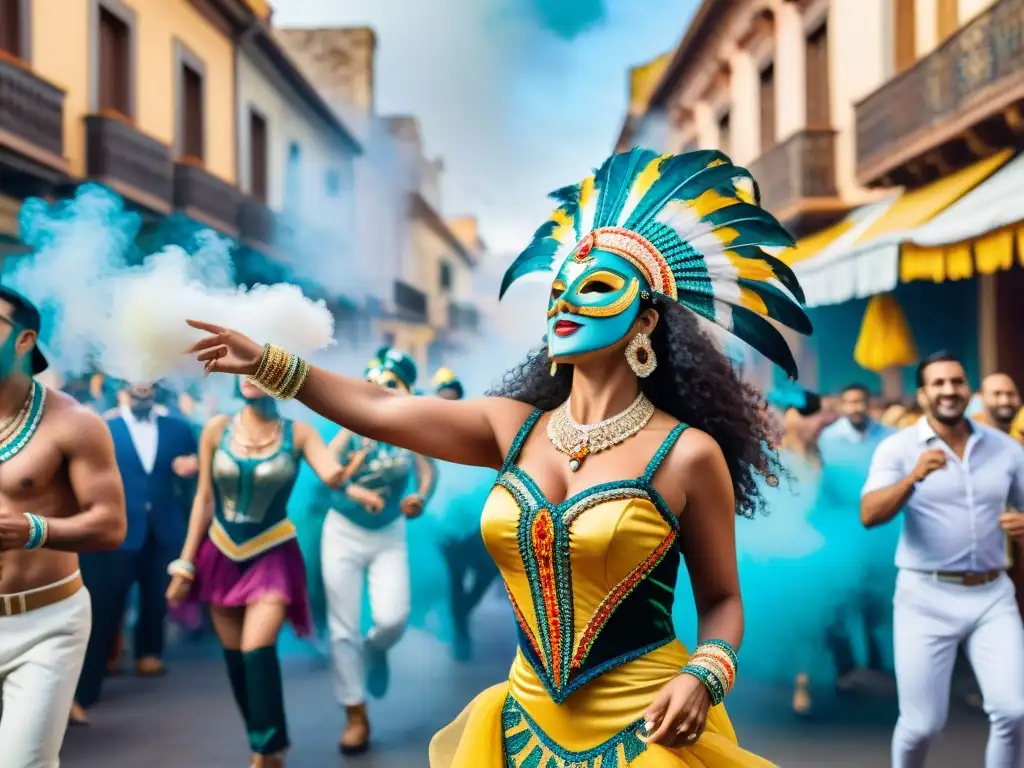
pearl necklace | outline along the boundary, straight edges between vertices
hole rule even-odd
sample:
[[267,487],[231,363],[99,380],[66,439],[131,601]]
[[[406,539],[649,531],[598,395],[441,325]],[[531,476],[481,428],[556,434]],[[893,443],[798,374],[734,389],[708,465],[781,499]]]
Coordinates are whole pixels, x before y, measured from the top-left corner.
[[586,456],[618,445],[642,430],[650,420],[656,410],[653,403],[641,392],[629,407],[617,414],[593,425],[580,425],[574,419],[571,412],[571,398],[553,411],[548,423],[547,433],[551,442],[558,451],[568,456],[570,471],[577,472]]

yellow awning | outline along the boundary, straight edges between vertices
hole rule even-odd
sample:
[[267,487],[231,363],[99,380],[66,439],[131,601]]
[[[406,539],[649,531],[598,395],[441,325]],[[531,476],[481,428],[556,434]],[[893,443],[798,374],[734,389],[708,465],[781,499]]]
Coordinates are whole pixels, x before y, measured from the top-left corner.
[[806,236],[797,241],[794,247],[782,252],[779,257],[782,261],[790,266],[815,256],[853,228],[855,221],[851,218],[846,218],[838,223],[819,231]]
[[905,193],[858,238],[856,245],[868,244],[871,240],[915,228],[927,222],[991,175],[1007,162],[1013,155],[1015,151],[1007,149],[918,189]]

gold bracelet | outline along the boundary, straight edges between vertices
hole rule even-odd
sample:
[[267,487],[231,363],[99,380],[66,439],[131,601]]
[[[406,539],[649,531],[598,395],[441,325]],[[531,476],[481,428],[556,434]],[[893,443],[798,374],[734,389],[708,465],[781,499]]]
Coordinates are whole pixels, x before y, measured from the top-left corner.
[[293,399],[304,385],[309,373],[309,364],[304,360],[275,345],[266,344],[257,371],[247,378],[266,393],[278,399]]

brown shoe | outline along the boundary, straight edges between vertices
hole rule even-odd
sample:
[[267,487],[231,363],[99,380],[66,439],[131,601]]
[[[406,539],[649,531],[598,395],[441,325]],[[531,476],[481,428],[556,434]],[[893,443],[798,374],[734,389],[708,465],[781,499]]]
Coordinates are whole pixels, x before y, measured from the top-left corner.
[[89,725],[89,719],[85,710],[76,700],[72,705],[69,715],[69,725],[74,726],[85,726]]
[[136,675],[144,677],[152,677],[161,676],[166,673],[166,669],[162,661],[155,657],[144,657],[137,660],[136,665]]
[[370,745],[370,727],[364,703],[359,705],[346,707],[347,722],[339,741],[339,749],[342,755],[351,756],[362,754],[368,750]]

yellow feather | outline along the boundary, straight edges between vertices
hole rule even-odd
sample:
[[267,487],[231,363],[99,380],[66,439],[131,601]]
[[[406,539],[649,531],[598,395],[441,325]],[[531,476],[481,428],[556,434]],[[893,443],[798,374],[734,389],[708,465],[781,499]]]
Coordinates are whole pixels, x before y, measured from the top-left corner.
[[767,281],[776,277],[771,267],[765,262],[758,259],[742,257],[732,251],[726,251],[725,255],[736,271],[737,275],[737,279],[744,279],[760,281]]
[[575,242],[575,236],[574,219],[563,208],[558,208],[553,213],[550,220],[556,223],[556,227],[551,236],[559,243],[566,243],[571,241]]
[[580,186],[579,201],[579,207],[582,211],[590,202],[595,190],[595,176],[591,175],[583,180]]
[[768,312],[767,307],[763,299],[756,293],[748,288],[740,287],[740,306],[750,310],[762,316],[767,316]]
[[697,198],[691,202],[697,213],[697,215],[703,218],[719,210],[740,202],[738,199],[721,195],[714,189],[708,189]]
[[669,155],[662,155],[651,160],[641,173],[636,178],[629,193],[629,197],[635,199],[643,198],[651,188],[661,175],[660,166],[664,161],[673,156]]
[[724,246],[728,246],[739,237],[740,233],[737,229],[726,227],[721,227],[712,233]]

